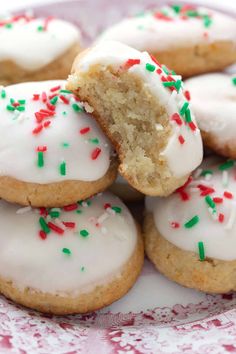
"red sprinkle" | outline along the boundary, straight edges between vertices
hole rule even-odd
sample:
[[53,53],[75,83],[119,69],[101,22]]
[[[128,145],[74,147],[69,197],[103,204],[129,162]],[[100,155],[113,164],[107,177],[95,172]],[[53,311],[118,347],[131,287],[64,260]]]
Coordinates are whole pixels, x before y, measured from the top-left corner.
[[218,197],[214,197],[213,200],[214,202],[218,204],[223,202],[223,198]]
[[62,103],[69,104],[70,101],[64,96],[62,95],[58,96],[60,97],[60,99],[64,102]]
[[64,233],[64,230],[51,222],[48,222],[48,227],[55,232],[61,235]]
[[42,96],[41,94],[42,98],[42,102],[43,100],[44,104],[47,100],[47,96],[45,92],[42,92]]
[[186,201],[190,199],[188,193],[187,195],[187,191],[186,193],[183,189],[182,191],[179,191],[181,198],[183,201]]
[[109,203],[105,203],[104,206],[105,211],[106,209],[111,208],[111,204]]
[[33,100],[37,101],[38,100],[39,100],[40,95],[38,94],[33,94]]
[[75,222],[63,222],[64,225],[68,228],[75,228],[76,225]]
[[159,75],[162,74],[162,70],[161,69],[157,69],[156,71]]
[[81,133],[82,135],[88,133],[90,131],[90,127],[84,127],[86,128],[82,128],[80,131],[80,135]]
[[175,121],[177,124],[181,126],[182,125],[182,121],[180,115],[178,113],[174,113],[171,118],[171,120]]
[[201,196],[206,196],[215,192],[216,191],[212,188],[208,188],[204,190],[203,190],[200,195]]
[[101,149],[100,148],[96,148],[92,151],[91,155],[91,159],[94,160],[96,160],[100,154],[101,153]]
[[161,67],[161,65],[154,56],[150,54],[150,56],[153,62],[160,67]]
[[185,140],[183,136],[181,135],[179,135],[178,139],[181,145],[185,143]]
[[164,20],[167,21],[173,21],[172,18],[168,17],[162,13],[160,12],[156,12],[154,15],[155,18],[158,19]]
[[40,215],[47,216],[48,214],[47,210],[45,209],[47,208],[41,207],[39,208],[40,214]]
[[197,127],[194,122],[189,122],[188,124],[191,130],[194,131],[198,128]]
[[15,102],[11,105],[14,107],[16,107],[20,106],[20,103],[16,102]]
[[224,219],[224,214],[220,213],[218,219],[219,222],[222,223],[223,223]]
[[47,146],[38,146],[36,151],[39,152],[46,152],[47,150]]
[[74,204],[68,205],[64,207],[63,208],[64,211],[72,211],[77,209],[78,207],[78,206],[75,202]]
[[40,230],[39,233],[40,238],[43,240],[45,240],[47,238],[47,234],[42,230]]
[[180,224],[177,222],[171,222],[171,227],[175,229],[180,227]]
[[224,192],[224,197],[228,199],[232,199],[233,198],[233,194],[227,191]]
[[57,86],[56,86],[50,89],[51,92],[54,92],[60,90],[61,86],[59,85]]
[[125,68],[127,69],[135,65],[140,64],[140,59],[128,59],[125,64]]
[[190,93],[187,89],[185,92],[184,90],[184,95],[187,100],[190,101],[191,99]]
[[50,126],[51,122],[52,121],[46,121],[43,126],[46,128]]
[[41,132],[43,128],[43,125],[41,124],[37,126],[32,132],[33,134],[37,134]]
[[46,105],[49,110],[54,111],[55,111],[56,107],[50,103],[48,101]]

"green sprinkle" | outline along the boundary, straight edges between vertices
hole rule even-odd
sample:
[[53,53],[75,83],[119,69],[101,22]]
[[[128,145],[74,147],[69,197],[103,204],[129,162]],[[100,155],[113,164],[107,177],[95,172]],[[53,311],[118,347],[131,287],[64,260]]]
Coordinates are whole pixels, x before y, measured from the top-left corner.
[[6,108],[7,110],[11,111],[15,111],[15,108],[12,106],[11,105],[7,105]]
[[236,77],[232,78],[232,81],[233,85],[236,85]]
[[66,113],[68,112],[64,111],[61,113],[65,116],[68,114]]
[[212,170],[203,170],[200,175],[203,176],[205,176],[211,174],[212,176],[213,172]]
[[172,75],[177,75],[175,71],[173,69],[171,72]]
[[67,255],[71,255],[71,250],[68,248],[64,248],[63,247],[62,252]]
[[89,139],[90,142],[94,144],[99,144],[99,139],[97,138],[93,138],[95,139]]
[[51,104],[54,105],[56,104],[58,100],[58,96],[54,96],[50,101]]
[[147,63],[146,66],[146,70],[151,71],[149,72],[154,72],[156,68],[155,66],[149,63]]
[[77,209],[76,212],[77,214],[81,214],[82,212],[82,210]]
[[82,272],[86,269],[85,268],[83,265],[81,268],[81,272]]
[[181,10],[181,6],[179,5],[172,5],[171,8],[178,14],[180,11]]
[[122,209],[119,207],[115,206],[114,205],[111,209],[115,211],[117,213],[121,213]]
[[72,92],[72,91],[64,89],[60,90],[60,93],[66,93],[71,94]]
[[6,98],[6,91],[3,89],[1,92],[1,98]]
[[66,163],[64,160],[60,165],[60,174],[64,176],[66,175]]
[[25,111],[25,107],[23,106],[19,106],[15,108],[19,111]]
[[44,166],[44,155],[43,151],[38,151],[38,167],[40,168]]
[[5,23],[5,28],[11,29],[13,26],[11,23],[7,23],[6,25]]
[[37,31],[42,32],[44,29],[44,27],[42,26],[38,26],[37,29]]
[[234,165],[234,160],[230,160],[226,161],[226,162],[222,164],[218,167],[220,171],[222,171],[232,168]]
[[175,83],[175,87],[178,93],[179,93],[180,87],[181,89],[182,81],[181,80],[177,80]]
[[62,145],[62,147],[67,148],[71,145],[67,142],[63,142]]
[[163,82],[163,86],[168,87],[170,87],[175,86],[175,82],[173,81],[165,81],[167,82]]
[[49,214],[52,218],[58,218],[60,216],[60,212],[57,210],[51,210]]
[[72,103],[72,108],[73,108],[75,112],[82,112],[83,110],[78,104],[74,103],[73,105]]
[[205,259],[205,254],[204,245],[202,241],[200,242],[198,242],[199,259],[200,261],[204,261]]
[[183,116],[188,108],[189,104],[188,102],[185,102],[180,110],[180,115],[182,115]]
[[86,237],[89,236],[89,232],[85,229],[81,230],[80,229],[80,234],[82,237]]
[[203,17],[203,21],[204,25],[206,28],[210,27],[212,23],[212,19],[207,15],[206,15],[204,16]]
[[185,13],[188,17],[195,17],[199,16],[199,13],[196,11],[190,10]]
[[207,203],[213,210],[216,206],[212,198],[211,198],[208,194],[205,198],[206,203]]
[[39,218],[39,223],[42,229],[46,234],[50,233],[50,229],[47,224],[44,218],[42,217]]
[[15,103],[15,100],[12,98],[10,98],[10,102],[11,104]]
[[198,215],[195,215],[194,217],[184,224],[185,228],[191,228],[196,225],[199,221],[200,220]]
[[185,112],[185,119],[187,123],[190,123],[192,121],[191,117],[191,113],[188,107]]
[[24,105],[26,102],[26,100],[18,100],[18,104],[19,103]]
[[162,65],[162,70],[168,75],[169,75],[169,71],[165,65]]

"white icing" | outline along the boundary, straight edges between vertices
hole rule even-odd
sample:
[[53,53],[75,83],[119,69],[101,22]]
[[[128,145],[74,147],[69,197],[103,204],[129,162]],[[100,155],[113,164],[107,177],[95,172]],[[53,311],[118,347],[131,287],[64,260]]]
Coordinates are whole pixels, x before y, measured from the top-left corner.
[[191,92],[191,104],[194,112],[200,129],[213,135],[217,138],[219,144],[230,142],[231,140],[235,140],[236,122],[236,86],[233,84],[232,79],[234,75],[231,76],[223,73],[214,73],[199,76],[188,80],[185,82],[186,86]]
[[[71,47],[79,42],[80,38],[80,32],[75,26],[68,22],[57,19],[53,19],[48,22],[47,29],[42,31],[38,30],[39,27],[43,27],[45,23],[46,18],[37,18],[31,20],[28,22],[22,19],[12,23],[12,27],[0,26],[0,61],[7,60],[11,60],[25,70],[32,71],[42,68],[53,61],[67,51]],[[11,21],[12,17],[0,18],[0,22],[7,22]]]
[[[52,231],[48,234],[46,239],[42,240],[38,234],[40,228],[39,221],[39,210],[33,209],[21,214],[17,213],[19,206],[9,204],[3,201],[0,202],[0,221],[1,225],[0,238],[0,277],[11,280],[13,284],[21,289],[28,287],[51,294],[62,293],[76,294],[94,290],[97,285],[104,284],[120,276],[120,271],[132,255],[137,244],[137,230],[133,219],[128,209],[117,197],[109,193],[105,193],[92,198],[90,207],[84,202],[84,207],[80,206],[81,214],[72,211],[68,212],[62,211],[59,221],[68,221],[77,223],[75,229],[67,228],[62,236]],[[121,214],[104,210],[104,203],[109,203],[113,206],[117,206],[122,208]],[[94,220],[106,213],[107,217],[100,226],[96,228]],[[85,228],[90,233],[86,238],[78,233]],[[67,248],[71,251],[70,255],[63,253],[62,248]]]
[[236,42],[236,22],[233,18],[218,12],[204,8],[197,8],[198,11],[203,14],[210,14],[212,21],[211,25],[209,27],[205,27],[202,19],[192,18],[182,19],[169,7],[164,8],[173,20],[171,21],[167,21],[155,18],[151,12],[146,12],[141,16],[133,17],[125,19],[109,28],[100,36],[99,41],[108,40],[116,40],[142,51],[146,50],[154,53],[159,51],[170,50],[177,48],[184,48],[201,43],[211,43],[217,41],[224,41],[224,40]]
[[[209,175],[196,177],[184,190],[189,196],[189,200],[182,201],[180,194],[176,193],[166,198],[155,198],[147,197],[146,202],[147,210],[153,212],[156,227],[163,237],[176,246],[184,250],[198,253],[198,242],[203,242],[206,256],[222,260],[229,261],[236,259],[236,174],[235,162],[233,168],[221,171],[218,165],[212,165],[210,160],[206,160],[202,170],[212,170],[213,173],[210,178]],[[201,192],[198,187],[199,183],[214,189],[216,191],[208,195],[212,198],[218,197],[223,198],[223,203],[215,203],[215,213],[205,200],[205,196],[200,196]],[[191,228],[187,228],[183,225],[196,215],[199,215],[199,222]],[[233,194],[233,198],[229,199],[223,195],[225,191]],[[178,228],[172,228],[171,222],[177,222],[181,226]],[[224,222],[219,222],[219,214],[224,214]]]
[[[168,89],[164,87],[159,75],[155,72],[151,72],[146,69],[146,64],[150,64],[155,65],[147,52],[142,53],[132,48],[117,42],[109,41],[105,41],[99,43],[93,47],[79,60],[76,68],[77,72],[76,80],[79,80],[79,72],[87,72],[91,65],[100,64],[105,69],[109,64],[118,69],[125,64],[128,59],[140,59],[140,64],[132,66],[127,71],[138,76],[142,79],[144,84],[150,91],[165,107],[170,117],[175,113],[179,111],[186,100],[181,89],[178,94],[175,92],[171,93]],[[176,177],[180,177],[184,176],[190,172],[200,164],[202,159],[202,143],[199,128],[193,133],[187,125],[178,126],[175,122],[171,122],[172,128],[172,134],[166,146],[161,153],[163,157],[167,162],[171,171]],[[179,135],[183,136],[185,142],[182,146],[179,141]],[[181,79],[181,76],[174,75],[175,80]],[[72,74],[68,80],[74,80]],[[166,73],[162,72],[162,76],[167,77]],[[195,122],[194,116],[192,114],[192,121]],[[158,68],[156,64],[156,69]]]
[[[0,175],[12,177],[23,181],[43,184],[67,180],[73,180],[94,181],[104,176],[109,168],[110,162],[111,146],[93,118],[85,112],[75,112],[71,105],[75,103],[73,95],[61,93],[68,99],[70,99],[70,104],[64,104],[59,97],[56,105],[55,116],[51,118],[51,124],[48,128],[44,128],[39,134],[33,134],[32,132],[37,126],[35,112],[47,108],[41,100],[33,101],[33,94],[41,94],[44,90],[48,95],[55,93],[50,91],[50,89],[59,85],[63,89],[65,85],[65,81],[45,81],[19,84],[6,87],[6,98],[0,98]],[[16,100],[21,99],[26,99],[25,111],[21,112],[15,111],[7,111],[6,106],[10,104],[10,97]],[[36,150],[38,146],[46,146],[47,150],[44,154],[44,167],[38,167],[38,154]],[[66,164],[66,175],[61,175],[59,171],[59,166],[64,160]],[[94,160],[91,159],[92,151],[97,148],[101,149],[100,155]],[[90,127],[90,131],[82,136],[79,131],[85,127]],[[93,143],[89,139],[98,138],[98,144]],[[62,143],[68,143],[69,147],[64,147]],[[62,114],[66,111],[66,115]]]

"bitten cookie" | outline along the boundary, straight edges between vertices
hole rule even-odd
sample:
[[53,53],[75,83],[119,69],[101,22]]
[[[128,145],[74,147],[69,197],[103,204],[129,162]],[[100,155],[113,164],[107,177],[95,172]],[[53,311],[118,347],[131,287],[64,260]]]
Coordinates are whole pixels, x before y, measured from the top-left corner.
[[153,55],[161,62],[185,77],[216,70],[220,70],[236,61],[236,22],[234,18],[210,9],[199,7],[192,5],[175,5],[171,6],[166,6],[160,9],[150,10],[139,14],[135,17],[128,18],[109,28],[102,34],[98,41],[109,40],[116,40],[133,47],[141,51],[148,51]]
[[221,155],[232,158],[236,158],[236,141],[235,137],[236,129],[236,77],[221,73],[215,73],[213,74],[208,74],[192,78],[186,81],[186,87],[191,91],[191,105],[196,117],[200,129],[202,134],[204,145]]
[[19,82],[58,79],[65,79],[69,72],[74,58],[78,53],[80,49],[80,32],[77,27],[68,22],[50,17],[44,18],[38,18],[24,14],[22,15],[1,17],[0,22],[0,83],[6,85]]
[[129,185],[125,179],[119,175],[118,175],[116,180],[115,181],[110,187],[109,189],[116,195],[123,200],[127,202],[133,202],[142,200],[144,197],[144,195]]
[[0,202],[0,220],[1,224],[0,241],[0,292],[11,299],[18,303],[40,311],[55,314],[83,313],[93,311],[108,305],[122,297],[133,285],[141,270],[144,256],[142,239],[139,231],[128,209],[118,198],[109,193],[105,193],[91,199],[62,208],[44,209],[32,209],[28,207],[19,209],[19,206],[9,204],[3,201]]
[[146,195],[167,195],[185,182],[190,172],[198,166],[202,159],[202,143],[200,133],[189,105],[188,99],[189,93],[183,92],[181,77],[173,74],[160,64],[146,52],[142,53],[132,48],[117,42],[110,42],[106,41],[98,44],[78,56],[74,63],[67,87],[80,97],[81,101],[87,101],[94,109],[93,113],[102,128],[107,134],[116,148],[120,160],[119,173],[135,188]]
[[92,117],[85,112],[85,108],[91,112],[91,107],[85,106],[69,91],[64,89],[65,81],[45,81],[12,85],[0,90],[0,197],[8,201],[26,205],[52,207],[66,205],[91,196],[106,189],[116,178],[117,163],[115,157],[111,158],[112,152],[110,144]]
[[236,204],[235,200],[236,192],[236,164],[234,160],[229,160],[217,165],[205,162],[205,167],[197,169],[193,177],[182,187],[176,193],[165,199],[159,198],[147,198],[147,213],[144,224],[145,244],[147,255],[161,273],[180,284],[192,288],[211,293],[225,293],[236,289]]

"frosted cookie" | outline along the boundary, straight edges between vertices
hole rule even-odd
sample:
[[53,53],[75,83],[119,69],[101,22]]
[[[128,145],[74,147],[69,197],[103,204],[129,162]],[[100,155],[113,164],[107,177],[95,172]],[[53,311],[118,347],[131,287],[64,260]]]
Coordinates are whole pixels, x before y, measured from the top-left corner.
[[110,144],[94,120],[84,109],[91,111],[91,107],[84,105],[69,91],[65,89],[65,81],[43,81],[12,85],[0,90],[0,197],[8,201],[25,205],[53,207],[66,205],[91,196],[107,188],[116,179],[116,162],[115,157],[111,158],[112,150]]
[[208,74],[192,78],[186,81],[186,87],[191,91],[191,104],[203,137],[204,145],[221,155],[232,158],[236,158],[236,142],[235,138],[236,126],[236,77],[221,73],[215,73],[213,74]]
[[55,79],[65,79],[69,73],[74,57],[78,54],[80,47],[80,32],[77,27],[68,22],[51,17],[43,18],[37,18],[25,14],[14,16],[0,17],[0,83],[6,85],[19,82],[44,80]]
[[211,71],[220,70],[236,61],[236,21],[231,17],[213,10],[192,5],[175,5],[171,6],[166,6],[159,9],[151,10],[142,13],[135,17],[128,18],[109,28],[99,37],[98,41],[109,40],[116,40],[133,47],[141,51],[148,51],[153,55],[162,63],[184,76],[189,76]]
[[204,163],[205,167],[199,168],[188,182],[174,194],[167,198],[147,198],[147,212],[144,225],[145,243],[147,255],[161,273],[180,284],[192,288],[211,293],[223,293],[236,290],[236,200],[236,162],[232,159],[216,165],[212,165],[209,159],[209,163]]
[[167,195],[185,182],[190,172],[198,166],[202,159],[202,145],[201,136],[188,102],[189,93],[183,91],[181,77],[173,74],[160,64],[146,52],[142,53],[132,48],[117,42],[105,42],[100,43],[78,56],[74,63],[67,87],[94,108],[93,114],[116,148],[120,161],[119,172],[129,183],[134,188],[147,195]]
[[105,193],[91,199],[62,208],[44,209],[33,209],[27,207],[19,209],[19,206],[9,204],[3,201],[0,202],[0,220],[1,224],[0,241],[0,292],[11,299],[18,303],[40,311],[55,314],[83,313],[93,311],[108,305],[120,298],[132,287],[141,270],[144,256],[142,239],[139,231],[128,209],[118,198],[109,193]]
[[139,201],[143,199],[144,195],[129,185],[125,179],[119,175],[118,175],[116,180],[115,181],[111,186],[109,189],[116,195],[123,200],[128,202],[132,202]]

